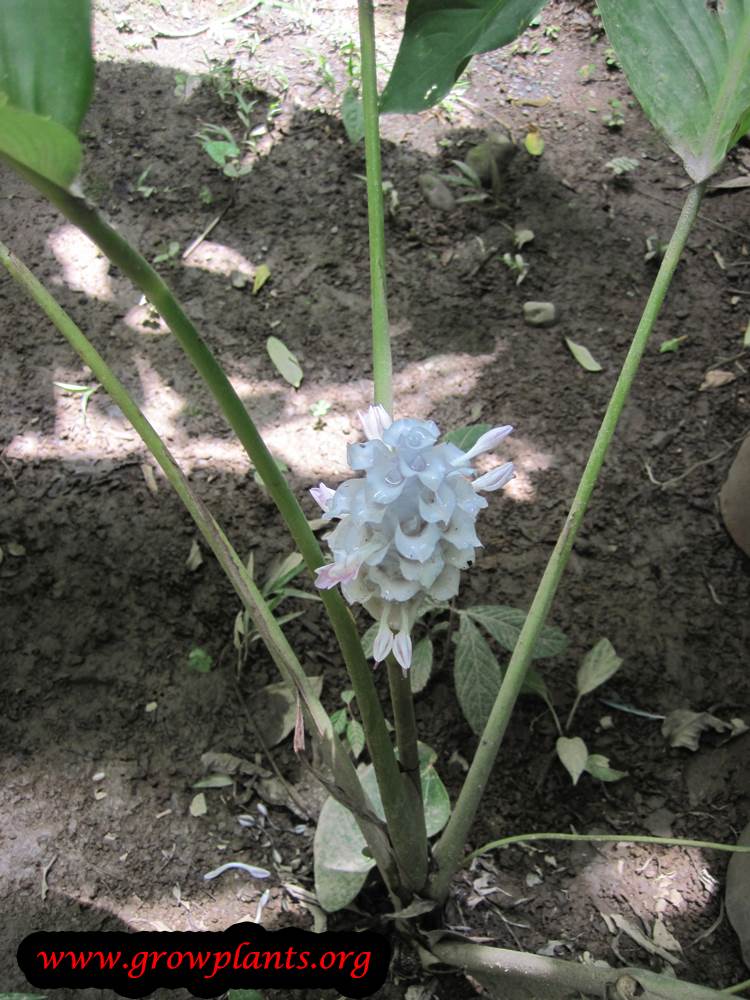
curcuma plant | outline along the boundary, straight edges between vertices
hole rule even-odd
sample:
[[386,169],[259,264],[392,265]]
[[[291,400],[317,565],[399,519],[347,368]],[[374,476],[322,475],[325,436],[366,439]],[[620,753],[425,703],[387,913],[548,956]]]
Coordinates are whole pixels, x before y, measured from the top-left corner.
[[[382,880],[395,930],[427,966],[436,962],[468,971],[495,996],[505,998],[642,997],[648,1000],[703,1000],[722,993],[640,969],[611,969],[477,945],[441,929],[441,911],[456,871],[479,855],[508,844],[537,840],[623,840],[744,851],[743,847],[649,837],[517,831],[471,850],[472,827],[517,699],[524,688],[546,697],[544,686],[530,666],[533,658],[550,653],[545,623],[634,377],[710,178],[734,143],[750,129],[750,0],[598,0],[613,50],[647,116],[682,160],[692,182],[559,537],[527,615],[485,606],[461,610],[456,646],[458,698],[480,737],[461,791],[452,807],[435,769],[435,754],[417,739],[411,683],[418,657],[411,635],[416,621],[431,610],[445,611],[480,543],[474,525],[489,492],[502,489],[514,476],[511,462],[477,475],[474,459],[501,446],[511,427],[486,428],[469,442],[441,438],[436,424],[402,415],[395,419],[388,320],[378,117],[382,111],[418,112],[444,98],[473,55],[510,43],[544,7],[543,0],[410,0],[399,55],[380,99],[376,84],[373,10],[370,0],[360,0],[361,96],[367,170],[373,333],[373,406],[361,416],[366,442],[349,446],[349,466],[359,474],[333,490],[322,484],[311,490],[327,521],[338,522],[328,538],[333,560],[327,561],[296,499],[225,373],[167,285],[144,259],[75,190],[82,153],[76,134],[88,106],[93,81],[89,0],[48,0],[32,9],[27,0],[5,0],[0,6],[0,161],[23,177],[79,228],[133,281],[163,318],[206,383],[277,507],[308,571],[314,576],[352,683],[347,708],[356,703],[370,761],[357,768],[341,736],[347,720],[330,718],[273,615],[272,608],[204,503],[196,497],[163,442],[86,337],[8,248],[0,243],[0,261],[60,330],[139,433],[195,521],[243,603],[242,634],[257,633],[298,699],[300,716],[320,754],[330,795],[321,812],[315,840],[316,893],[324,908],[338,910],[354,899],[374,867]],[[480,706],[458,684],[488,656],[475,621],[513,652]],[[386,664],[394,725],[390,731],[348,604],[362,604],[376,622],[372,658]],[[600,768],[579,737],[563,737],[557,748],[573,778]],[[587,674],[579,679],[579,696],[594,688]],[[594,680],[613,670],[611,657]]]

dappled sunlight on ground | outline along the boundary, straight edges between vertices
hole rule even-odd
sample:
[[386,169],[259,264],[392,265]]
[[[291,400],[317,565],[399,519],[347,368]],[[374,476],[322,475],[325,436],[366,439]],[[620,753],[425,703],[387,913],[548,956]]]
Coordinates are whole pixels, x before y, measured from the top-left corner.
[[49,246],[62,267],[62,278],[52,279],[51,283],[59,286],[63,284],[76,291],[80,291],[93,298],[111,302],[115,296],[109,276],[109,262],[93,242],[73,225],[64,224],[51,232],[47,240]]

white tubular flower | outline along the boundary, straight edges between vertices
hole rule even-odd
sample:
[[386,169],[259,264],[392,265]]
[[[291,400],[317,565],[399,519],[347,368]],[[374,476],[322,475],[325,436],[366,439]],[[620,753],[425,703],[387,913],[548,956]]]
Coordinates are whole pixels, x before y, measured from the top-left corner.
[[317,569],[317,586],[325,590],[340,584],[348,603],[362,603],[379,624],[373,648],[374,661],[381,662],[391,652],[404,670],[410,667],[412,655],[411,630],[425,596],[443,602],[458,594],[460,571],[470,566],[481,543],[475,532],[476,517],[488,502],[479,492],[499,490],[515,477],[512,462],[504,464],[477,478],[471,460],[492,449],[513,430],[510,426],[497,427],[484,434],[466,453],[451,443],[438,443],[439,429],[433,422],[407,418],[393,421],[381,405],[359,414],[368,441],[348,446],[348,462],[353,471],[364,471],[364,477],[346,480],[334,492],[322,483],[310,491],[327,520],[340,520],[328,540],[335,560]]

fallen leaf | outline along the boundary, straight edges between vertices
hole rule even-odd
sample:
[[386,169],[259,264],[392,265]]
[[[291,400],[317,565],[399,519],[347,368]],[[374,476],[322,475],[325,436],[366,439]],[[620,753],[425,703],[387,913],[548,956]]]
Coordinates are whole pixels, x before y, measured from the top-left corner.
[[652,939],[655,945],[662,949],[674,953],[682,953],[682,947],[679,942],[670,932],[662,921],[658,919],[654,923],[652,931]]
[[252,294],[256,295],[268,280],[271,274],[270,270],[267,265],[262,264],[256,270],[253,282]]
[[594,359],[590,352],[586,347],[575,342],[566,337],[565,342],[575,359],[581,367],[590,372],[598,372],[602,370],[602,366]]
[[677,337],[662,342],[659,348],[659,353],[665,353],[676,352],[681,344],[688,339],[687,335]]
[[295,388],[299,388],[303,377],[303,371],[297,359],[281,340],[271,335],[266,342],[267,351],[272,362],[284,379]]
[[698,391],[704,391],[710,389],[718,388],[731,383],[736,380],[736,375],[732,372],[719,369],[715,369],[706,373]]
[[524,139],[524,145],[528,153],[533,156],[538,157],[542,155],[545,145],[544,141],[538,128],[532,126]]
[[668,741],[670,746],[677,748],[681,747],[694,751],[698,749],[700,737],[703,732],[710,729],[719,732],[731,731],[732,725],[706,712],[699,713],[684,709],[679,709],[671,712],[666,716],[661,728],[662,734]]
[[203,559],[200,548],[196,539],[193,539],[188,557],[187,556],[186,564],[189,571],[193,572],[198,569],[203,562]]
[[7,548],[7,550],[10,556],[15,557],[22,557],[26,555],[26,548],[22,544],[15,542],[9,542]]
[[619,914],[611,914],[610,918],[617,928],[625,934],[646,951],[652,954],[657,955],[672,965],[678,964],[680,960],[668,950],[660,946],[646,936],[638,927],[634,922],[627,919]]
[[745,175],[728,179],[711,185],[710,191],[725,191],[738,190],[750,187],[750,176]]
[[158,492],[158,487],[152,466],[147,463],[142,463],[140,467],[148,489],[155,496]]
[[527,228],[517,227],[514,231],[514,241],[517,249],[520,250],[528,243],[533,242],[535,234],[532,230]]
[[197,817],[205,815],[207,812],[207,803],[205,794],[201,792],[194,796],[190,804],[189,811],[192,816]]

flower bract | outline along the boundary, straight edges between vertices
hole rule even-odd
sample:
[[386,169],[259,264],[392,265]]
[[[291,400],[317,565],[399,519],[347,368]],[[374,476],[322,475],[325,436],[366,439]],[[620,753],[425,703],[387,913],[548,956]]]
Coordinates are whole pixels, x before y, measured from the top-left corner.
[[373,647],[374,660],[379,663],[392,653],[405,671],[412,664],[411,630],[425,598],[444,602],[458,594],[460,571],[470,566],[481,543],[474,528],[477,515],[488,503],[481,493],[502,489],[514,476],[513,463],[507,462],[476,478],[473,459],[495,448],[512,430],[511,426],[496,427],[483,434],[471,449],[464,451],[451,442],[439,442],[440,432],[435,422],[404,418],[393,421],[382,406],[374,406],[359,414],[367,441],[347,446],[349,468],[365,475],[347,480],[334,491],[322,483],[310,492],[328,519],[340,521],[327,540],[335,560],[317,569],[316,585],[324,590],[340,584],[348,603],[361,603],[379,623]]

